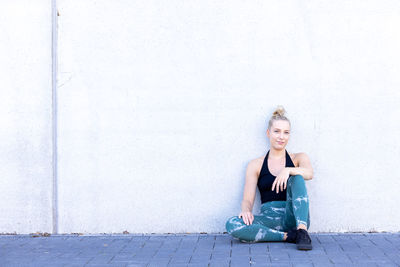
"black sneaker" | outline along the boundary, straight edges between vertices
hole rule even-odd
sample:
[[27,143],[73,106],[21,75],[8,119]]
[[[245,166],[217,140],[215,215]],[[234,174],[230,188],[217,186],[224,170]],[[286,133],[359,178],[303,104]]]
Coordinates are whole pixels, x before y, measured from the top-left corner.
[[307,231],[303,229],[298,229],[297,232],[296,244],[298,250],[311,250],[312,248],[311,239]]
[[296,243],[297,236],[297,232],[296,228],[292,229],[287,232],[287,237],[285,241],[289,243]]

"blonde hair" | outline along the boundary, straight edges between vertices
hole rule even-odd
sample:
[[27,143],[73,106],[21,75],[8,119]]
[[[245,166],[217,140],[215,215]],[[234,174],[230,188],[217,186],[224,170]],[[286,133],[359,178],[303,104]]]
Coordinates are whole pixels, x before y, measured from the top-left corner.
[[284,120],[289,122],[289,126],[290,125],[290,121],[289,120],[285,115],[286,111],[283,107],[284,106],[279,105],[275,110],[272,115],[272,116],[269,121],[268,125],[268,129],[271,129],[271,127],[274,121],[279,120]]

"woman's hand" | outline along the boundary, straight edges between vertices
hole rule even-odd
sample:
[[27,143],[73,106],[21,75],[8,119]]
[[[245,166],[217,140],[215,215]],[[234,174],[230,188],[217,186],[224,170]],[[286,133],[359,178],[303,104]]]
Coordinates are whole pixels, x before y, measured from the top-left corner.
[[279,173],[279,174],[274,181],[272,185],[272,191],[276,190],[276,194],[277,193],[279,192],[279,188],[282,192],[285,188],[286,190],[287,182],[287,181],[289,177],[289,169],[285,168]]
[[253,212],[248,211],[244,212],[242,211],[239,215],[238,217],[243,219],[244,223],[247,225],[251,225],[254,219],[254,217],[252,213]]

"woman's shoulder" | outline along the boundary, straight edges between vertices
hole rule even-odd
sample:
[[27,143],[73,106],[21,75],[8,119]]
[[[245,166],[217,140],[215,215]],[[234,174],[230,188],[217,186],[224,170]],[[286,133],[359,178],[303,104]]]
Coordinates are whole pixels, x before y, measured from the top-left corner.
[[255,171],[257,171],[258,176],[260,172],[266,155],[263,155],[259,157],[251,160],[248,165],[249,167],[254,168]]
[[308,159],[308,155],[306,153],[302,152],[296,153],[292,153],[288,152],[290,157],[291,157],[292,160],[296,167],[297,166],[298,166],[300,161],[303,159]]
[[259,165],[260,164],[262,165],[266,156],[265,154],[261,156],[250,161],[252,163],[257,165],[257,164]]

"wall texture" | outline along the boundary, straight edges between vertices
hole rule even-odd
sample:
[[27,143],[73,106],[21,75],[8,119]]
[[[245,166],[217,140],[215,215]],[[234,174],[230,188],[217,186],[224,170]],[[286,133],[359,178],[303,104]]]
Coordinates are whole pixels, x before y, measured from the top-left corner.
[[[400,157],[399,133],[400,95],[398,88],[400,84],[400,34],[396,26],[400,23],[400,4],[396,1],[337,1],[333,3],[285,1],[154,1],[58,0],[58,85],[57,89],[58,213],[58,232],[63,233],[122,233],[223,232],[226,218],[239,214],[247,162],[267,153],[266,123],[274,107],[279,104],[284,105],[292,122],[292,135],[288,150],[292,152],[307,152],[315,169],[315,179],[306,182],[311,202],[311,232],[344,231],[400,231],[400,215],[397,211],[399,180],[396,170]],[[24,164],[16,167],[2,166],[2,173],[11,175],[2,182],[16,191],[5,194],[21,201],[30,201],[45,213],[38,224],[23,223],[19,229],[13,226],[14,219],[1,219],[0,231],[30,232],[34,224],[37,230],[48,229],[51,218],[51,109],[51,87],[49,67],[50,44],[33,46],[41,60],[41,73],[31,81],[30,70],[16,69],[25,64],[26,55],[19,56],[14,70],[8,70],[8,95],[16,95],[15,106],[9,108],[11,114],[1,116],[23,138],[36,138],[41,146],[40,159],[45,174],[27,171]],[[24,93],[16,91],[12,76],[23,75],[22,88],[29,87],[31,96],[24,106],[19,98]],[[15,111],[21,107],[28,108],[35,102],[43,103],[30,120]],[[40,42],[49,41],[50,19],[49,14],[44,27],[38,27]],[[31,189],[25,181],[27,177],[35,181],[44,181],[34,189],[42,192],[39,196],[25,195]],[[14,211],[3,201],[0,207],[16,218],[19,211]],[[22,161],[32,167],[37,165],[38,156]],[[34,124],[36,132],[27,133],[24,128],[28,122]],[[50,12],[49,2],[43,2],[42,9],[36,13]],[[11,140],[14,135],[7,129],[2,140]],[[20,159],[1,156],[1,160],[9,160],[15,165]],[[21,124],[15,124],[14,118],[24,118]],[[23,151],[17,144],[11,148],[18,152]],[[16,180],[25,185],[15,185]],[[253,210],[258,213],[258,203]]]
[[21,1],[2,1],[0,12],[0,128],[0,201],[0,233],[17,233],[52,232],[52,136],[51,39],[51,2],[44,1],[19,0]]

